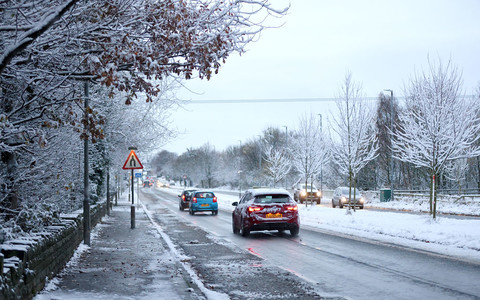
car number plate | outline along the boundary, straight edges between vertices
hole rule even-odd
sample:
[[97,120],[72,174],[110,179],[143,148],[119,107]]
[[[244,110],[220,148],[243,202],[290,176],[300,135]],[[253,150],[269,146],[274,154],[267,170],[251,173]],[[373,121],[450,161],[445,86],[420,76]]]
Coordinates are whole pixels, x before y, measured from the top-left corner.
[[208,204],[201,204],[202,207],[208,207],[210,205]]
[[280,213],[274,213],[276,214],[272,213],[268,213],[267,215],[266,213],[266,218],[282,218],[282,214]]

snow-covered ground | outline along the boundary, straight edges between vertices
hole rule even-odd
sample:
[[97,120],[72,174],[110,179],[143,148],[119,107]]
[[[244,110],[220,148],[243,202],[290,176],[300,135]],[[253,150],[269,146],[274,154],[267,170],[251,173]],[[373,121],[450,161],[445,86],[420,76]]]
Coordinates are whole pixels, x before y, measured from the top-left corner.
[[[437,211],[444,214],[448,214],[467,215],[480,217],[480,198],[468,198],[459,200],[452,196],[449,198],[442,198],[437,201]],[[400,210],[404,210],[416,212],[429,212],[429,200],[425,197],[403,196],[396,198],[396,201],[388,202],[380,202],[378,198],[371,199],[369,205],[379,208],[383,208]]]
[[[480,217],[463,219],[447,217],[439,214],[435,222],[429,214],[414,213],[418,211],[424,211],[428,209],[427,203],[413,199],[399,199],[393,202],[380,202],[376,199],[370,199],[368,206],[388,208],[414,211],[413,213],[385,211],[359,210],[348,214],[346,209],[333,208],[320,206],[311,206],[299,205],[299,210],[302,226],[320,230],[326,230],[405,246],[476,261],[480,263]],[[454,212],[459,214],[480,215],[480,203],[460,204],[452,205],[444,203],[439,203],[439,211]],[[238,200],[238,195],[233,195],[223,190],[215,190],[221,210],[231,211],[234,207],[230,204]],[[163,190],[173,194],[179,194],[180,187]]]

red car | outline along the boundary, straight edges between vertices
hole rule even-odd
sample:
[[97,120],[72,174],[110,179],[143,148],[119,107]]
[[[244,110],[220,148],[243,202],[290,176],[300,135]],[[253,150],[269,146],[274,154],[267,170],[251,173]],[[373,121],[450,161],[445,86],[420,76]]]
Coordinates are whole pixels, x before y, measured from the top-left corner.
[[251,231],[277,230],[281,232],[288,229],[293,237],[299,233],[300,223],[297,204],[292,198],[289,192],[283,189],[264,188],[260,189],[253,189],[247,190],[238,202],[231,203],[236,206],[232,214],[232,226],[234,234],[240,233],[244,236],[248,236]]

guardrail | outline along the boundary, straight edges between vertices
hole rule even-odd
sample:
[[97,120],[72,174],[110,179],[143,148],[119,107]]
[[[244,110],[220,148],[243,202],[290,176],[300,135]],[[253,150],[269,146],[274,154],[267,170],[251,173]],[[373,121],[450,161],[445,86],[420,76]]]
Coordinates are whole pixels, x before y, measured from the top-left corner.
[[[463,204],[469,204],[476,203],[480,202],[480,194],[463,194],[457,195],[441,194],[437,194],[437,201],[443,202],[447,202]],[[418,201],[420,199],[425,200],[429,200],[431,194],[427,193],[409,192],[404,192],[400,191],[396,192],[394,191],[396,197],[402,197],[404,201],[409,199],[404,198],[410,198],[414,201]]]

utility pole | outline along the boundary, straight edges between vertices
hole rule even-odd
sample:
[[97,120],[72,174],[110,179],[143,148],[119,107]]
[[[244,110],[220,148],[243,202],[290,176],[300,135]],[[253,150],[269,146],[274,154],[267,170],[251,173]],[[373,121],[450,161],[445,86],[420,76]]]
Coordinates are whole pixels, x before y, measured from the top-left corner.
[[262,168],[262,155],[263,157],[262,150],[262,137],[259,135],[258,134],[259,140],[259,186],[261,186],[261,182]]
[[[320,201],[323,197],[323,160],[322,163],[320,167]],[[322,114],[318,114],[320,119],[320,132],[322,141],[323,143],[323,121]]]
[[84,127],[84,189],[83,212],[83,230],[84,244],[90,246],[90,214],[89,191],[89,171],[88,148],[89,135],[88,132],[88,121],[89,99],[89,90],[88,81],[85,81],[84,86],[84,96],[85,94],[84,102],[84,120],[85,118]]
[[259,153],[260,151],[259,155],[260,153],[259,158],[259,167],[261,173],[262,167],[262,146],[261,141],[262,143],[261,137],[262,136],[258,135],[259,139]]
[[[394,172],[393,151],[393,147],[392,142],[393,144],[392,136],[390,139],[391,143],[390,164],[390,176],[391,194],[390,201],[394,201]],[[384,91],[386,91],[390,92],[391,97],[390,106],[390,115],[391,113],[390,120],[390,129],[393,134],[393,121],[394,117],[393,102],[394,98],[393,97],[393,90],[389,89],[385,89]]]
[[241,172],[242,174],[241,166],[242,158],[241,160],[242,148],[242,144],[241,140],[238,140],[240,146],[239,149],[239,168],[238,172],[239,176],[239,198],[241,198],[242,185],[242,181]]
[[[285,146],[288,147],[288,128],[287,126],[283,126],[281,127],[285,127],[286,136],[285,137]],[[285,187],[286,191],[288,189],[287,182],[287,174],[285,174]]]

